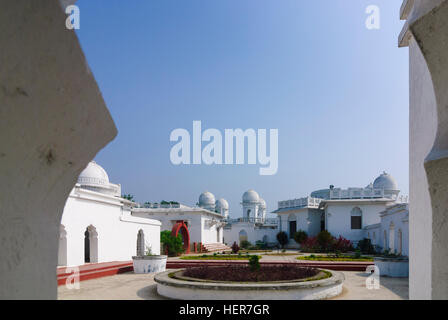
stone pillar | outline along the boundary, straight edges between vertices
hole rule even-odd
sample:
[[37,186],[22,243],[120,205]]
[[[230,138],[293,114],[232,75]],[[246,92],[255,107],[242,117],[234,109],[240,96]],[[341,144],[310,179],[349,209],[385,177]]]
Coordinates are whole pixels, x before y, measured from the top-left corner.
[[115,137],[117,131],[85,58],[74,31],[66,28],[66,15],[58,0],[1,0],[0,5],[0,84],[0,180],[3,184],[0,188],[0,299],[55,299],[57,295],[56,269],[58,260],[58,245],[60,222],[65,202],[80,173],[99,150]]
[[447,88],[448,78],[448,0],[405,0],[401,9],[401,18],[407,20],[399,39],[399,45],[403,47],[408,46],[410,55],[410,212],[409,217],[410,247],[410,299],[448,299],[448,223],[448,92]]

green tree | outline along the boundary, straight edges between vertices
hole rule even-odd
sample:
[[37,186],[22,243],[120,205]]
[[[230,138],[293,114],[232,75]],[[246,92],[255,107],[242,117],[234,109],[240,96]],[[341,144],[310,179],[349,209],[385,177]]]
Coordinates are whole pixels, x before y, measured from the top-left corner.
[[282,248],[284,248],[284,247],[288,242],[289,241],[287,233],[283,231],[282,231],[278,233],[276,237],[277,237],[277,241],[278,241]]
[[129,200],[129,201],[133,201],[134,197],[133,195],[129,194],[124,194],[123,193],[122,198]]

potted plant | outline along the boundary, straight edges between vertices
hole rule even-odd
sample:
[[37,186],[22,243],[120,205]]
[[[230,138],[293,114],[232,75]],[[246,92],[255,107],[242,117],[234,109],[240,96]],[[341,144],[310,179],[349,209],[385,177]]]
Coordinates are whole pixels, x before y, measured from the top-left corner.
[[132,256],[133,262],[134,273],[140,274],[149,273],[156,273],[165,271],[166,269],[167,255],[156,255],[152,254],[151,247],[147,247],[145,255],[139,256]]

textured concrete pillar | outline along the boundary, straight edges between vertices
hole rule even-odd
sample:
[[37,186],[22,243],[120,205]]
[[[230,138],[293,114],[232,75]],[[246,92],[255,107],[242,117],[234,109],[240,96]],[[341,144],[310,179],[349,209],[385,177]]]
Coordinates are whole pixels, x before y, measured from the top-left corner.
[[58,249],[59,227],[65,201],[79,174],[100,149],[115,137],[117,131],[81,49],[75,33],[65,27],[66,16],[59,0],[0,0],[0,182],[0,289],[0,299],[55,299],[57,295],[56,270]]
[[409,46],[410,50],[410,215],[410,299],[448,299],[448,157],[448,0],[405,0],[401,12],[401,18],[408,20],[400,36],[400,46]]

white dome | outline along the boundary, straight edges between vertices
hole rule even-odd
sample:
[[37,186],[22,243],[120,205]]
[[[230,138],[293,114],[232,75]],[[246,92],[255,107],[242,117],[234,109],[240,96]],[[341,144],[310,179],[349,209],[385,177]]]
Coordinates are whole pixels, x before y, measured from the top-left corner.
[[265,209],[266,207],[266,203],[264,199],[260,198],[260,208]]
[[380,176],[376,178],[373,184],[373,188],[377,189],[392,190],[398,190],[398,186],[395,180],[392,176],[385,172],[383,172]]
[[85,169],[83,170],[78,178],[78,183],[82,185],[89,186],[100,186],[104,187],[109,185],[109,178],[105,170],[99,165],[95,161],[91,161]]
[[199,198],[199,206],[214,206],[215,204],[215,198],[213,194],[207,191],[201,194]]
[[221,210],[222,209],[227,210],[229,209],[229,205],[228,203],[225,199],[221,198],[220,199],[216,201],[215,205],[217,210]]
[[260,198],[257,192],[251,189],[247,191],[243,194],[243,203],[258,203],[260,199]]

